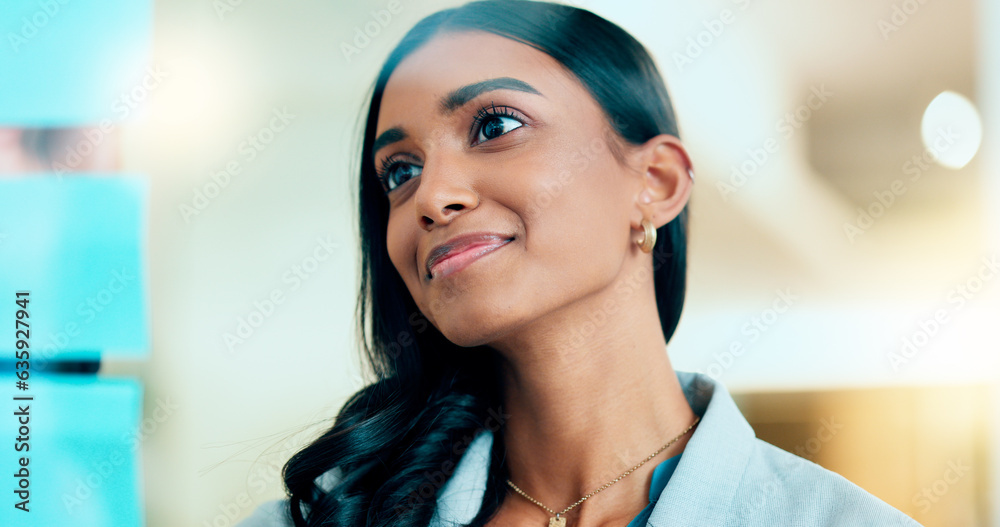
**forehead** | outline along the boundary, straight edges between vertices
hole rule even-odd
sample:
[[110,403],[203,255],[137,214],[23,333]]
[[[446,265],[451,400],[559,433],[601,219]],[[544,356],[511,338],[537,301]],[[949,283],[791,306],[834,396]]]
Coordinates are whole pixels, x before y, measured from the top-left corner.
[[483,80],[504,77],[511,77],[528,83],[550,100],[580,96],[587,92],[573,75],[551,56],[528,45],[492,33],[476,31],[442,33],[436,36],[401,62],[394,71],[387,82],[381,105],[378,131],[393,125],[385,119],[398,119],[419,109],[423,111],[429,103],[436,112],[438,102],[453,90]]

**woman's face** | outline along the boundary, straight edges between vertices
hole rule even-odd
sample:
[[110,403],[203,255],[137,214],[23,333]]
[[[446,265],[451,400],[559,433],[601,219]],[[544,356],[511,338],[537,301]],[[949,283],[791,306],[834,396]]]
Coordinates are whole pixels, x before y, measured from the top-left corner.
[[[634,247],[631,227],[642,219],[634,201],[642,188],[642,178],[633,170],[618,163],[609,148],[610,127],[598,104],[574,76],[547,54],[512,40],[482,31],[440,34],[403,61],[390,77],[382,98],[376,133],[375,166],[391,187],[386,249],[421,312],[452,342],[464,346],[492,344],[549,314],[557,318],[559,309],[611,285]],[[446,253],[434,249],[457,238],[465,240]],[[439,262],[428,275],[427,261],[435,253]]]

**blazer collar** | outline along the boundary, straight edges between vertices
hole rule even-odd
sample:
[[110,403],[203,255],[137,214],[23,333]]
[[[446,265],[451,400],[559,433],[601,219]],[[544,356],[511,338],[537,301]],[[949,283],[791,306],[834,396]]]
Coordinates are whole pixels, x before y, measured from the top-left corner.
[[[704,374],[680,371],[675,371],[686,398],[695,414],[701,416],[699,424],[686,446],[671,479],[656,503],[649,519],[649,525],[679,525],[694,517],[703,518],[705,524],[720,524],[727,516],[738,486],[750,458],[755,437],[753,430],[735,404],[725,387]],[[485,492],[494,433],[484,429],[475,438],[463,454],[452,475],[440,491],[430,527],[457,527],[469,523],[480,510]]]
[[723,525],[732,511],[731,505],[754,448],[755,434],[724,386],[704,374],[678,371],[677,375],[689,404],[694,412],[702,417],[693,435],[686,445],[677,467],[652,512],[648,523],[652,525],[681,525],[690,523],[690,518],[699,518],[702,525]]

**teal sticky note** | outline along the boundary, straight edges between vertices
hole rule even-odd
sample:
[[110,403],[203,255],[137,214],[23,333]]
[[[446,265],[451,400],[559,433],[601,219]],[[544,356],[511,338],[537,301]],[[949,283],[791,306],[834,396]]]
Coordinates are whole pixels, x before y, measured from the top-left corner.
[[20,128],[96,126],[103,120],[120,121],[135,112],[134,99],[146,97],[153,83],[148,77],[162,77],[150,63],[152,40],[152,2],[145,0],[27,0],[3,2],[0,26],[0,125]]
[[141,478],[141,449],[143,441],[161,425],[150,418],[150,425],[141,419],[142,385],[133,379],[101,379],[88,375],[30,376],[28,391],[15,390],[15,377],[9,374],[0,375],[0,433],[11,447],[0,450],[0,468],[7,490],[0,511],[0,525],[14,527],[57,526],[120,527],[138,527],[144,524]]
[[[145,358],[149,349],[149,321],[146,246],[149,188],[148,177],[141,175],[112,175],[62,176],[47,175],[0,179],[0,324],[13,326],[18,307],[15,303],[17,291],[28,292],[27,320],[30,324],[32,357],[38,360],[91,358],[94,353],[123,358]],[[0,339],[0,352],[11,359],[16,345],[12,331],[8,338]]]

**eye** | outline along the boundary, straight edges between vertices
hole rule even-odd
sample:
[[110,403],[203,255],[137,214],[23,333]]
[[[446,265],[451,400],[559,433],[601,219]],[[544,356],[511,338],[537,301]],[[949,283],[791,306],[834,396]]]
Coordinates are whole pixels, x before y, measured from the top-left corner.
[[411,178],[419,176],[422,171],[422,167],[404,161],[396,160],[390,158],[382,161],[382,165],[381,169],[377,174],[378,178],[387,192],[390,191],[403,184]]
[[491,102],[489,107],[483,107],[478,111],[473,123],[473,130],[478,129],[476,144],[494,139],[511,131],[522,126],[525,124],[505,107],[498,108]]
[[[476,132],[476,144],[494,139],[524,125],[521,119],[509,111],[507,107],[497,107],[491,102],[489,106],[480,108],[473,120],[471,132]],[[419,176],[423,168],[408,162],[390,158],[381,161],[381,168],[376,173],[377,177],[382,184],[387,193],[407,182],[411,178]]]

